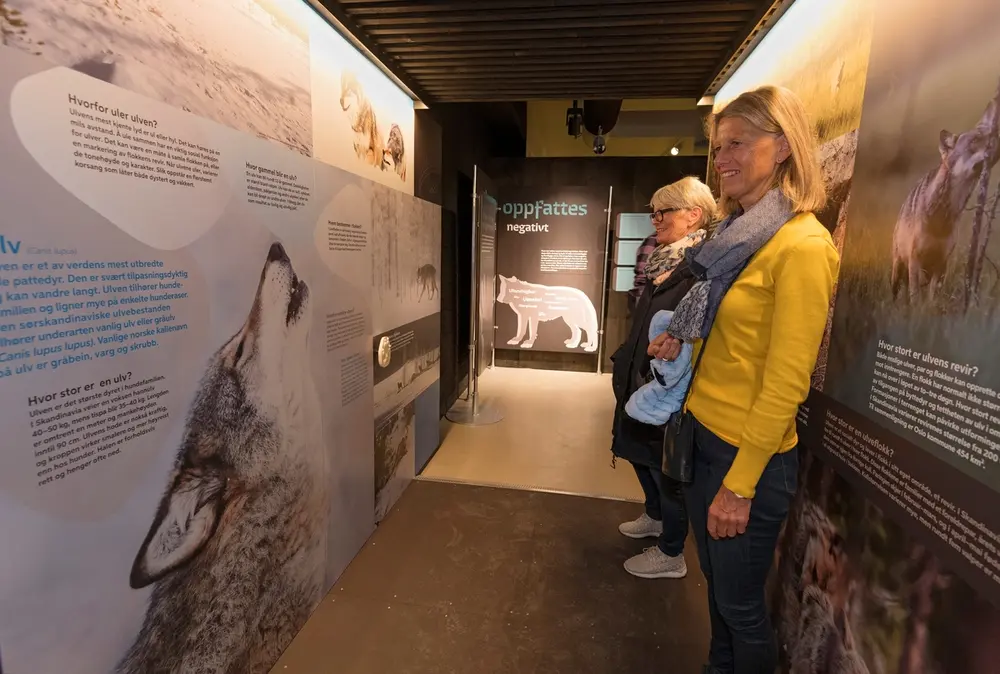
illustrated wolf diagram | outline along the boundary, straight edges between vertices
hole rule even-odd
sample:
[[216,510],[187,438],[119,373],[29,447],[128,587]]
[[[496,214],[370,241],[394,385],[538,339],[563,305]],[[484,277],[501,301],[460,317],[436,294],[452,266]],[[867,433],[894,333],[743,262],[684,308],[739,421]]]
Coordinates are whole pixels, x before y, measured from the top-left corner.
[[417,273],[417,280],[419,289],[418,302],[426,295],[428,299],[432,299],[438,294],[437,271],[433,264],[425,264],[418,268]]
[[[518,345],[525,349],[532,349],[538,336],[539,324],[561,318],[571,330],[571,337],[564,342],[569,349],[581,348],[586,352],[595,352],[598,347],[598,317],[593,304],[587,295],[576,288],[535,284],[519,280],[515,277],[505,277],[499,274],[500,284],[497,301],[508,305],[517,316],[517,333],[515,337],[507,341],[507,345]],[[585,332],[587,340],[581,344]],[[528,339],[524,339],[527,331]]]
[[383,136],[373,107],[356,75],[347,69],[341,73],[341,90],[340,103],[342,110],[351,115],[351,128],[355,135],[354,148],[358,158],[367,164],[384,171],[392,169],[402,181],[406,181],[406,168],[404,138],[400,127],[395,124],[391,125],[387,141],[383,141]]
[[904,287],[909,291],[906,297],[912,306],[922,299],[933,301],[947,275],[959,234],[958,222],[981,175],[991,170],[1000,158],[1000,86],[977,125],[973,128],[957,135],[946,130],[941,131],[939,139],[940,163],[921,178],[909,193],[900,210],[893,234],[891,286],[893,300],[897,299]]
[[323,596],[329,508],[328,473],[317,394],[311,378],[309,362],[310,290],[298,277],[282,245],[273,244],[267,256],[254,300],[244,326],[213,355],[194,398],[181,444],[164,493],[132,567],[129,585],[137,589],[152,585],[145,618],[137,637],[117,668],[118,674],[266,674]]

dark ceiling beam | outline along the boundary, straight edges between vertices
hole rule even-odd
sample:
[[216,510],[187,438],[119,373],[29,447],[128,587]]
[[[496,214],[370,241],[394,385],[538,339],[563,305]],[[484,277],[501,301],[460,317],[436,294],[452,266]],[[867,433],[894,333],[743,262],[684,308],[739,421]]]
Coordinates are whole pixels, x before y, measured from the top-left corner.
[[433,101],[432,97],[410,78],[392,57],[384,52],[375,40],[366,35],[348,14],[338,0],[315,0],[325,8],[340,26],[333,26],[340,32],[340,27],[351,35],[344,35],[350,41],[355,42],[380,62],[385,69],[424,103],[428,104]]
[[429,13],[416,10],[392,16],[352,14],[363,28],[373,27],[463,24],[468,25],[490,23],[494,25],[518,21],[556,22],[565,20],[569,14],[574,20],[591,19],[607,22],[632,17],[641,17],[647,22],[665,18],[672,20],[691,15],[702,18],[717,14],[726,16],[727,20],[742,19],[744,13],[753,12],[757,7],[756,2],[714,2],[706,0],[702,2],[662,3],[638,6],[634,5],[609,6],[603,5],[574,7],[571,13],[564,8],[552,9],[541,7],[507,7],[490,10],[484,8],[471,11],[439,12]]
[[[541,10],[562,9],[564,14],[568,11],[575,12],[582,8],[608,6],[636,6],[647,11],[654,11],[660,8],[669,8],[670,4],[692,4],[677,2],[670,3],[663,0],[474,0],[461,2],[373,2],[366,0],[357,1],[341,0],[352,16],[387,16],[416,13],[426,14],[465,11],[481,11],[488,12],[513,9]],[[733,2],[733,5],[746,4]]]
[[596,60],[592,61],[582,59],[576,62],[567,61],[556,63],[535,65],[519,63],[459,65],[451,66],[408,67],[407,70],[414,79],[421,82],[430,77],[438,77],[476,75],[488,75],[511,73],[523,75],[542,73],[583,73],[588,74],[603,73],[643,72],[650,73],[691,73],[703,78],[709,64],[704,62],[692,62],[646,61],[638,59],[632,62],[618,62],[608,63]]
[[644,44],[666,48],[675,40],[691,43],[721,43],[721,47],[728,47],[736,33],[743,28],[743,22],[706,25],[696,31],[661,28],[637,27],[633,30],[563,30],[543,28],[526,37],[499,32],[478,34],[471,36],[462,34],[414,35],[403,34],[382,36],[378,43],[388,52],[458,49],[496,49],[496,42],[502,42],[504,46],[527,49],[556,50],[566,47],[635,47]]
[[558,82],[554,81],[540,82],[516,82],[510,81],[490,83],[468,83],[464,87],[442,85],[434,86],[429,89],[433,95],[440,96],[442,100],[449,96],[486,92],[505,95],[507,100],[521,100],[528,93],[549,95],[550,98],[560,98],[564,95],[574,98],[582,98],[589,94],[599,94],[605,97],[617,98],[638,95],[643,98],[656,98],[660,96],[657,92],[685,92],[682,98],[693,97],[701,80],[667,80],[656,84],[646,82],[634,81],[617,83],[613,86],[583,81]]
[[520,85],[507,83],[491,87],[483,86],[461,89],[444,88],[431,90],[443,102],[462,96],[486,95],[497,96],[496,100],[515,101],[525,100],[529,98],[556,99],[585,99],[594,98],[609,99],[677,97],[682,98],[694,98],[698,82],[693,83],[678,83],[654,87],[638,84],[621,85],[616,87],[606,87],[590,85],[586,83],[552,83],[541,86]]
[[459,66],[515,67],[519,66],[580,64],[581,59],[608,64],[624,63],[629,64],[637,62],[671,64],[706,64],[710,66],[718,61],[718,49],[707,49],[703,51],[688,51],[681,54],[651,54],[641,51],[614,53],[608,53],[604,50],[589,50],[544,56],[515,56],[511,53],[499,53],[482,56],[478,54],[474,58],[452,54],[430,58],[414,55],[396,60],[410,72],[416,72],[422,68],[435,68]]
[[582,19],[566,19],[544,22],[522,21],[510,21],[503,23],[487,21],[467,24],[382,27],[365,27],[365,32],[373,38],[381,38],[391,36],[414,36],[450,34],[466,37],[471,33],[503,36],[499,39],[510,39],[544,31],[572,31],[584,29],[594,29],[601,31],[616,27],[630,27],[648,29],[654,26],[689,26],[692,31],[700,31],[704,25],[719,23],[731,23],[735,16],[724,14],[706,14],[664,17],[618,17]]
[[605,91],[585,92],[578,91],[544,92],[490,92],[458,94],[451,96],[442,95],[441,103],[500,103],[514,100],[523,101],[584,99],[589,100],[613,100],[655,98],[689,98],[694,97],[690,90],[668,91],[623,91],[609,92]]
[[417,78],[423,87],[429,87],[435,83],[450,83],[461,84],[478,81],[484,82],[515,81],[555,81],[580,79],[586,81],[602,82],[611,87],[616,83],[635,80],[648,81],[654,78],[665,80],[677,80],[682,79],[703,82],[704,76],[702,71],[689,71],[635,70],[629,73],[611,71],[561,70],[557,71],[513,72],[493,73],[430,74]]
[[474,87],[460,88],[445,87],[432,89],[433,93],[440,97],[442,101],[451,100],[458,96],[483,95],[493,95],[500,96],[497,100],[518,101],[530,97],[554,99],[569,98],[582,99],[596,97],[606,99],[629,98],[694,97],[698,83],[686,83],[682,82],[652,86],[640,83],[623,83],[614,87],[608,87],[581,82],[577,83],[568,82],[537,85],[526,83],[504,83],[493,86],[479,85]]
[[756,9],[746,22],[742,30],[738,31],[734,36],[724,55],[712,70],[702,85],[702,91],[706,92],[720,75],[732,66],[731,62],[748,40],[752,38],[753,34],[759,30],[766,17],[770,14],[775,7],[781,4],[786,0],[758,0]]

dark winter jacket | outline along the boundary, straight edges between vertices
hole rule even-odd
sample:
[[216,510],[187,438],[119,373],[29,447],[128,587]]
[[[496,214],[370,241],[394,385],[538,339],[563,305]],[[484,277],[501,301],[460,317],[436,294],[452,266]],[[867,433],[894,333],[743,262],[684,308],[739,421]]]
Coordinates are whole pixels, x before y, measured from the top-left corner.
[[650,339],[648,333],[652,317],[660,310],[673,310],[696,281],[686,262],[682,262],[660,286],[649,283],[645,286],[632,315],[632,324],[628,338],[612,356],[612,384],[616,400],[616,407],[613,424],[612,452],[614,456],[637,464],[660,469],[662,462],[662,449],[665,427],[646,424],[634,420],[625,413],[624,406],[632,394],[649,380],[651,357],[646,354]]

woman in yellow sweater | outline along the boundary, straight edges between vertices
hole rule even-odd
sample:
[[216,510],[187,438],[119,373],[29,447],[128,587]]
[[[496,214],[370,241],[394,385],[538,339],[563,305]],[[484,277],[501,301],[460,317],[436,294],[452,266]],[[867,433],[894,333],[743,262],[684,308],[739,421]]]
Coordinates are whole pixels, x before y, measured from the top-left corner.
[[779,657],[765,602],[765,582],[773,562],[778,536],[797,486],[796,411],[807,395],[840,262],[831,236],[812,214],[823,207],[826,197],[814,138],[802,102],[788,89],[765,87],[741,95],[715,116],[712,129],[713,159],[720,178],[721,210],[726,217],[713,237],[687,259],[699,281],[679,304],[669,331],[652,342],[649,355],[671,359],[679,352],[680,340],[698,342],[704,352],[692,384],[687,409],[694,417],[694,480],[686,489],[689,514],[708,588],[712,635],[708,674],[772,674]]

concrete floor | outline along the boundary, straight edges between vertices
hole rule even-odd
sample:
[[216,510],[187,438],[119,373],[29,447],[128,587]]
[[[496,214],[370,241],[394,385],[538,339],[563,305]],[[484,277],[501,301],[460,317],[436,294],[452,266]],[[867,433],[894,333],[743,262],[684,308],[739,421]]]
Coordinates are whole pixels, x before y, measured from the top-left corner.
[[688,551],[689,576],[681,581],[642,581],[625,574],[621,563],[652,542],[632,541],[617,533],[617,524],[640,514],[641,489],[629,464],[611,465],[610,434],[614,403],[609,375],[497,368],[481,378],[483,399],[503,410],[503,421],[489,426],[465,426],[442,422],[442,445],[422,475],[409,489],[273,669],[271,674],[351,674],[477,672],[491,674],[666,671],[698,671],[708,644],[703,581],[693,549]]
[[481,379],[481,391],[484,400],[499,407],[505,416],[501,422],[488,426],[464,426],[443,422],[441,447],[422,474],[422,478],[523,489],[531,489],[632,501],[641,501],[641,492],[633,470],[620,461],[616,469],[612,469],[610,447],[614,399],[609,375],[508,368],[497,368],[486,373]]
[[619,522],[634,515],[634,504],[537,492],[420,481],[411,486],[272,670],[272,674],[621,674],[646,672],[699,673],[708,649],[707,603],[693,548],[686,551],[690,572],[683,580],[638,580],[621,569],[623,560],[650,544],[625,538],[616,529]]

